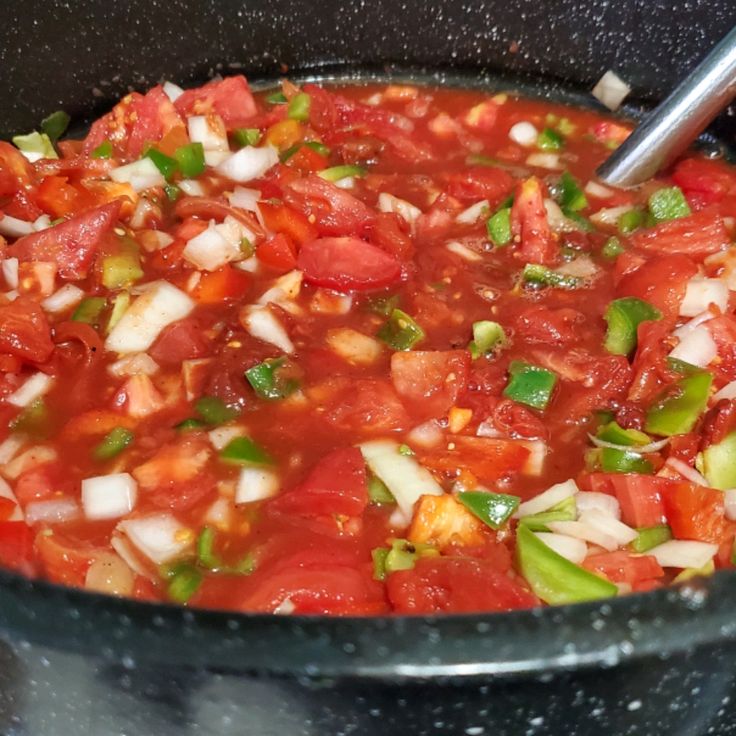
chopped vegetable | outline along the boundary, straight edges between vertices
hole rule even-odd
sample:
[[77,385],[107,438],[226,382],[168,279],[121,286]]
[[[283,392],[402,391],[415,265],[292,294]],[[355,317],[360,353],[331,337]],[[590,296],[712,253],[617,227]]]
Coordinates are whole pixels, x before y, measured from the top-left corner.
[[486,354],[491,352],[498,347],[503,346],[507,339],[502,326],[497,322],[485,320],[473,323],[473,339],[468,345],[472,358],[476,359]]
[[637,529],[638,535],[636,539],[631,543],[632,550],[638,553],[644,553],[661,544],[672,539],[672,534],[670,528],[665,524],[661,524],[650,527]]
[[484,523],[496,530],[500,529],[508,520],[518,508],[520,501],[519,497],[506,494],[494,493],[482,491],[466,491],[458,494],[458,498],[463,505]]
[[186,178],[195,178],[204,172],[206,167],[204,149],[201,143],[195,142],[177,148],[174,153],[174,158],[182,175]]
[[409,350],[424,339],[425,335],[422,329],[408,314],[397,308],[394,308],[388,320],[378,332],[376,336],[395,350]]
[[71,120],[70,116],[66,112],[59,110],[51,114],[42,120],[41,125],[41,130],[49,139],[53,144],[65,133]]
[[245,437],[236,437],[230,441],[220,453],[220,459],[229,464],[240,465],[270,465],[274,462],[269,454],[249,438]]
[[575,213],[587,207],[588,203],[585,194],[576,181],[568,172],[564,172],[560,178],[560,191],[559,202],[561,207],[566,214]]
[[240,412],[236,407],[226,405],[221,399],[211,396],[202,396],[195,404],[195,408],[197,412],[207,424],[214,425],[224,424],[239,416]]
[[537,146],[543,150],[559,150],[564,147],[565,139],[559,132],[552,128],[547,127],[543,129],[537,138]]
[[[147,152],[146,155],[155,165],[164,177],[165,179],[169,180],[178,169],[179,167],[177,159],[168,156],[155,148],[151,147]],[[194,145],[202,145],[200,144],[191,144]]]
[[260,142],[261,134],[257,128],[239,128],[234,130],[232,134],[233,139],[239,147],[254,146]]
[[320,170],[317,175],[321,178],[331,182],[336,182],[349,177],[360,177],[365,176],[366,172],[365,168],[355,165],[342,165]]
[[707,404],[713,376],[705,372],[696,372],[679,380],[673,391],[667,390],[647,412],[645,427],[646,432],[663,436],[670,436],[687,433],[691,431]]
[[512,236],[510,215],[511,217],[511,207],[503,207],[488,219],[487,224],[487,231],[489,239],[497,246],[504,246],[510,243]]
[[520,403],[542,410],[546,408],[552,396],[557,380],[557,376],[549,370],[521,361],[512,361],[509,367],[509,381],[503,392],[504,396]]
[[292,378],[284,377],[282,370],[287,362],[285,357],[269,359],[246,370],[245,377],[260,398],[271,400],[286,398],[298,389],[298,382]]
[[611,354],[628,355],[633,352],[637,344],[637,333],[638,327],[642,322],[661,319],[662,315],[660,311],[650,304],[640,299],[633,297],[625,297],[612,301],[607,308],[604,317],[608,326],[604,346]]
[[110,460],[118,455],[130,445],[134,439],[134,433],[124,427],[114,427],[105,437],[99,445],[94,449],[93,454],[96,459],[102,461]]
[[557,272],[542,265],[529,263],[525,265],[522,275],[522,281],[530,285],[541,286],[548,286],[563,289],[576,289],[583,285],[583,279],[579,277],[567,274]]
[[662,222],[687,216],[692,213],[683,194],[679,187],[669,187],[660,189],[651,194],[648,201],[649,210],[655,223]]

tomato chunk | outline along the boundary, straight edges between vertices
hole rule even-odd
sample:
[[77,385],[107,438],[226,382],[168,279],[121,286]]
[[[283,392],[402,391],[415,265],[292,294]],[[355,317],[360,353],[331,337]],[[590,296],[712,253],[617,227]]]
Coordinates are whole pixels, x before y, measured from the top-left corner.
[[613,486],[615,495],[619,501],[621,508],[622,520],[627,524],[634,527],[646,527],[661,524],[664,520],[664,506],[662,500],[662,493],[668,483],[665,479],[635,474],[614,474],[607,476]]
[[639,230],[632,237],[632,242],[635,247],[651,253],[666,254],[682,254],[694,257],[702,257],[728,248],[731,242],[720,215],[712,208],[707,208],[688,216],[664,222],[652,228]]
[[720,544],[727,529],[724,513],[724,497],[721,491],[696,485],[691,483],[669,483],[662,493],[665,515],[675,538],[682,539],[689,539]]
[[592,555],[583,560],[582,566],[590,571],[604,576],[614,583],[626,583],[633,587],[642,581],[647,581],[663,577],[664,571],[652,555],[633,555],[623,550]]
[[7,353],[32,362],[44,362],[50,357],[54,347],[51,337],[51,329],[45,314],[38,303],[29,298],[21,297],[12,302],[0,307],[0,352]]
[[205,115],[210,112],[214,112],[221,117],[228,131],[243,126],[258,113],[256,104],[246,79],[241,74],[220,80],[213,80],[200,87],[187,90],[179,96],[174,104],[177,111],[182,115]]
[[29,526],[20,521],[0,521],[0,565],[25,574],[31,574],[33,570],[33,533]]
[[513,237],[519,241],[519,246],[515,252],[517,258],[529,263],[552,264],[558,259],[558,248],[552,233],[547,219],[541,182],[536,177],[531,177],[518,185],[511,213],[511,229]]

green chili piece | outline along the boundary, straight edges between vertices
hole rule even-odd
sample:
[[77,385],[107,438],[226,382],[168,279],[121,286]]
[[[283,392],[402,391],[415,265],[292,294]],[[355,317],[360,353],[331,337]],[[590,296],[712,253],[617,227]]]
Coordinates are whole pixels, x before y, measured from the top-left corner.
[[392,505],[397,503],[393,495],[385,484],[376,475],[371,475],[368,479],[368,495],[371,502],[378,505]]
[[717,489],[726,490],[736,487],[736,432],[730,432],[721,442],[709,446],[702,453],[702,462],[704,474],[710,486]]
[[168,200],[175,203],[182,194],[182,190],[177,186],[173,184],[168,184],[164,186],[164,191]]
[[13,144],[21,151],[25,153],[38,154],[44,158],[53,159],[58,159],[58,155],[48,135],[35,131],[25,135],[17,135],[12,138]]
[[166,180],[169,180],[178,169],[178,164],[177,160],[163,153],[156,148],[150,147],[144,156],[151,160]]
[[438,556],[439,552],[429,544],[415,544],[403,539],[391,539],[391,546],[385,558],[385,569],[388,574],[399,570],[412,569],[417,561],[420,557],[431,557]]
[[542,130],[537,139],[537,147],[543,150],[559,150],[563,148],[565,143],[564,137],[557,131],[552,128],[547,127]]
[[519,520],[519,524],[525,526],[533,531],[549,531],[548,526],[549,523],[559,521],[569,521],[577,519],[577,506],[574,496],[562,501],[547,511],[523,517]]
[[202,530],[197,540],[197,550],[198,562],[201,566],[214,571],[222,568],[222,563],[218,556],[213,551],[216,534],[214,528],[205,526]]
[[624,235],[629,235],[644,224],[646,220],[646,215],[641,209],[632,209],[621,214],[617,221],[617,227],[620,233]]
[[71,119],[69,115],[65,112],[60,110],[53,113],[43,119],[40,126],[42,133],[46,134],[52,142],[56,142],[64,133],[67,129]]
[[712,377],[709,373],[703,371],[681,378],[678,382],[674,393],[667,389],[647,412],[645,427],[646,432],[657,435],[668,436],[690,432],[705,408],[709,397]]
[[203,145],[199,142],[194,142],[177,148],[174,153],[174,157],[181,173],[185,178],[194,178],[205,172],[206,166]]
[[601,255],[606,258],[612,260],[616,259],[621,254],[626,251],[618,238],[613,236],[606,241],[601,250]]
[[648,201],[649,210],[655,223],[658,223],[687,216],[692,213],[683,193],[679,187],[674,186],[660,189],[651,194]]
[[502,326],[498,322],[487,320],[476,322],[472,325],[473,334],[473,340],[469,343],[468,348],[474,360],[484,355],[505,344],[507,338]]
[[457,498],[467,509],[488,526],[495,530],[500,529],[514,513],[520,504],[520,497],[506,494],[481,491],[466,491],[458,494]]
[[341,165],[328,168],[321,171],[317,172],[318,176],[326,181],[335,182],[348,177],[361,177],[366,175],[366,168],[355,165]]
[[140,264],[140,260],[137,254],[129,251],[124,253],[105,257],[102,261],[102,282],[105,287],[109,289],[117,289],[131,284],[143,277],[144,274]]
[[114,427],[104,438],[101,443],[97,445],[93,452],[93,456],[96,460],[105,461],[114,458],[129,446],[133,442],[134,438],[133,432],[123,427]]
[[232,136],[234,141],[240,148],[248,146],[253,146],[257,145],[261,138],[261,133],[259,129],[255,128],[239,128],[233,131]]
[[584,285],[584,280],[581,278],[557,272],[539,264],[526,264],[522,273],[522,279],[524,283],[537,286],[547,286],[557,288],[574,290]]
[[300,121],[307,121],[309,118],[311,103],[311,98],[308,94],[301,92],[297,94],[289,101],[287,111],[287,118]]
[[673,538],[669,525],[663,524],[649,527],[637,528],[638,535],[630,544],[632,550],[637,553],[643,553]]
[[498,247],[502,247],[508,244],[512,238],[510,218],[511,211],[511,207],[504,207],[499,210],[487,220],[487,234],[492,243]]
[[91,158],[100,159],[108,159],[112,157],[113,151],[113,147],[111,141],[105,140],[90,153]]
[[245,437],[236,437],[229,442],[220,452],[220,459],[228,464],[239,465],[268,465],[273,464],[273,460],[267,452],[249,438]]
[[306,141],[303,145],[313,150],[324,157],[328,157],[330,154],[330,150],[328,146],[321,142],[317,141]]
[[385,581],[387,575],[386,566],[386,562],[389,552],[389,548],[380,547],[372,550],[371,553],[373,564],[373,579],[381,582]]
[[626,446],[642,446],[651,443],[651,438],[645,433],[635,429],[624,429],[615,421],[610,421],[600,428],[597,433],[597,437],[609,443]]
[[424,339],[425,334],[421,327],[407,314],[400,309],[394,308],[388,320],[377,333],[377,337],[389,345],[392,349],[402,351],[409,350]]
[[542,367],[516,360],[509,365],[510,380],[503,392],[504,396],[520,403],[542,410],[546,408],[553,393],[557,380],[556,374]]
[[188,563],[180,563],[169,569],[166,575],[169,579],[167,587],[167,593],[171,599],[181,604],[185,604],[196,592],[200,586],[203,578],[201,573],[192,565]]
[[105,297],[87,297],[80,302],[72,316],[73,321],[81,322],[95,326],[99,324],[100,315],[107,303]]
[[268,359],[252,367],[245,371],[245,377],[260,398],[270,400],[284,399],[293,393],[298,387],[298,382],[293,379],[284,379],[280,374],[280,370],[286,363],[286,357]]
[[637,346],[637,328],[642,322],[662,319],[662,315],[660,311],[649,303],[634,297],[625,297],[611,301],[607,308],[604,317],[608,325],[604,346],[611,354],[627,355],[631,354]]
[[619,590],[616,585],[574,564],[551,549],[526,526],[520,525],[517,530],[516,553],[519,570],[535,594],[546,603],[555,605],[587,601],[616,596]]
[[587,207],[588,203],[586,196],[572,175],[566,171],[561,175],[559,183],[560,188],[559,201],[561,208],[570,212],[577,212]]
[[654,471],[651,463],[647,460],[638,452],[605,447],[600,449],[600,454],[601,468],[604,472],[611,473],[629,473],[650,474]]
[[195,403],[195,409],[205,422],[212,425],[218,425],[226,423],[239,416],[240,412],[236,407],[226,405],[221,399],[211,396],[203,396]]
[[283,92],[279,90],[271,93],[265,97],[265,101],[270,104],[276,105],[279,104],[287,104],[287,99],[283,93]]

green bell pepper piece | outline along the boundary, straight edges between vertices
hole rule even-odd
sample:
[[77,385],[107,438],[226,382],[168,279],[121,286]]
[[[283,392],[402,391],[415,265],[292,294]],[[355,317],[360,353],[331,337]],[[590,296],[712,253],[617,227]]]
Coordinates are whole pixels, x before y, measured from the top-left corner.
[[658,223],[687,216],[692,213],[682,191],[678,187],[674,186],[657,190],[650,195],[648,202],[649,210],[655,223]]
[[205,172],[206,166],[203,145],[199,142],[194,142],[177,148],[174,153],[174,157],[182,175],[187,178],[194,178]]
[[198,563],[202,566],[213,571],[222,568],[222,562],[213,550],[216,533],[212,527],[205,526],[202,530],[197,540],[197,551]]
[[421,327],[407,314],[398,308],[394,308],[388,320],[377,333],[377,337],[389,345],[392,349],[402,351],[409,350],[424,339],[425,334]]
[[366,175],[366,168],[355,165],[341,165],[328,168],[321,171],[317,172],[317,176],[329,182],[335,182],[348,177],[361,177]]
[[273,460],[268,453],[249,438],[245,437],[236,437],[229,442],[220,452],[220,459],[228,464],[239,465],[268,465],[273,464]]
[[40,154],[42,157],[50,159],[59,159],[52,142],[47,134],[34,131],[28,134],[14,136],[12,139],[13,144],[22,152],[27,153]]
[[203,576],[194,566],[189,563],[179,563],[167,569],[164,574],[169,580],[167,587],[167,593],[171,599],[181,604],[187,603],[192,596],[196,593],[202,582]]
[[114,427],[104,438],[101,443],[97,445],[93,452],[93,456],[96,460],[105,461],[111,459],[119,454],[133,442],[134,438],[133,432],[123,427]]
[[305,93],[301,92],[297,94],[289,101],[287,109],[287,118],[303,122],[308,120],[311,106],[311,97]]
[[560,273],[539,264],[526,264],[522,273],[522,279],[524,283],[537,286],[546,286],[564,289],[576,289],[583,285],[584,281],[578,277]]
[[597,435],[598,438],[614,444],[626,446],[642,446],[650,443],[651,439],[647,434],[635,429],[624,429],[615,421],[610,421],[598,430]]
[[670,391],[665,391],[649,410],[646,417],[645,430],[649,433],[662,436],[671,436],[690,432],[706,406],[710,393],[712,377],[708,372],[700,371],[684,377],[679,380],[674,394]]
[[42,133],[46,134],[51,141],[55,142],[61,137],[68,127],[71,119],[69,115],[65,112],[60,110],[53,113],[43,119],[40,126]]
[[614,236],[611,236],[602,247],[601,252],[602,256],[610,260],[614,260],[625,251],[625,249],[618,238]]
[[130,251],[115,255],[107,256],[102,261],[102,282],[105,287],[109,289],[117,289],[133,283],[143,277],[144,273],[141,267],[138,255]]
[[724,490],[736,488],[736,430],[727,435],[720,443],[708,446],[702,453],[702,461],[704,474],[710,486],[717,489]]
[[662,315],[660,311],[648,303],[635,297],[625,297],[611,301],[607,308],[604,317],[608,325],[604,346],[611,354],[628,355],[637,347],[637,329],[641,322],[660,319]]
[[87,297],[81,301],[72,315],[72,320],[85,323],[94,326],[99,325],[99,318],[107,303],[105,297]]
[[487,221],[487,233],[489,238],[493,244],[499,247],[505,246],[510,242],[512,238],[510,218],[511,212],[511,207],[502,207],[495,212]]
[[473,333],[473,340],[469,343],[468,348],[474,360],[492,351],[497,347],[502,346],[506,341],[506,336],[502,326],[498,323],[494,321],[485,320],[483,321],[475,322],[472,327]]
[[90,157],[97,159],[108,159],[112,157],[113,151],[113,147],[111,141],[105,140],[91,152]]
[[286,357],[268,359],[252,367],[245,371],[245,376],[248,381],[258,396],[263,399],[274,400],[286,398],[298,388],[298,382],[293,379],[284,379],[280,374],[280,370],[286,363]]
[[556,505],[547,511],[523,517],[519,520],[519,524],[525,526],[533,531],[549,531],[547,524],[557,521],[571,521],[577,519],[577,507],[575,497],[570,497]]
[[651,463],[635,451],[623,450],[605,447],[600,449],[600,457],[601,467],[604,472],[611,473],[631,473],[650,474],[654,471]]
[[458,494],[457,498],[467,509],[488,526],[495,530],[500,529],[508,520],[520,505],[520,498],[512,495],[479,491],[466,491]]
[[554,390],[557,380],[557,376],[549,370],[519,360],[510,362],[509,369],[510,379],[502,395],[517,402],[542,410],[546,408]]
[[646,218],[645,213],[639,209],[632,209],[621,214],[617,221],[617,228],[622,235],[628,235],[645,224]]
[[259,129],[255,128],[239,128],[233,131],[232,136],[234,141],[237,145],[240,148],[257,145],[261,138],[261,133]]
[[151,160],[166,180],[169,180],[178,169],[178,160],[167,155],[155,148],[150,147],[144,156]]
[[205,422],[212,425],[218,425],[223,424],[239,416],[240,412],[236,407],[226,405],[221,399],[211,396],[203,396],[195,403],[195,409]]
[[632,550],[637,553],[644,553],[651,549],[673,538],[669,525],[664,524],[649,527],[637,528],[638,535],[630,544]]
[[586,196],[572,175],[566,171],[561,175],[559,184],[560,188],[559,202],[563,211],[573,212],[577,212],[587,207],[588,203]]
[[537,138],[537,147],[543,150],[559,150],[564,147],[565,139],[560,133],[552,128],[547,127],[543,129]]
[[379,505],[389,505],[396,504],[396,501],[393,495],[385,484],[376,475],[371,475],[368,480],[368,494],[370,502]]

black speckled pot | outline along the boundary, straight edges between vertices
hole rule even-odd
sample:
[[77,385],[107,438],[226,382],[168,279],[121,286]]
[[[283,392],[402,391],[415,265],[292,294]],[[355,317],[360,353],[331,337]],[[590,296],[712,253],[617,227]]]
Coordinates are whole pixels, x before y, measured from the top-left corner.
[[[232,736],[335,736],[339,734],[509,736],[632,734],[682,736],[735,733],[736,666],[736,576],[721,573],[692,587],[588,605],[501,615],[423,619],[335,620],[234,615],[150,606],[88,595],[0,573],[0,735],[5,736]],[[659,96],[736,22],[734,0],[559,0],[473,1],[403,0],[292,2],[285,0],[132,0],[115,3],[90,0],[5,2],[0,30],[0,136],[27,129],[61,106],[81,122],[102,111],[130,87],[143,88],[165,77],[183,83],[242,69],[253,79],[272,79],[287,68],[296,75],[408,73],[498,87],[528,86],[577,100],[608,67],[632,82],[636,102],[650,102]],[[736,122],[726,113],[712,131],[732,143]]]

